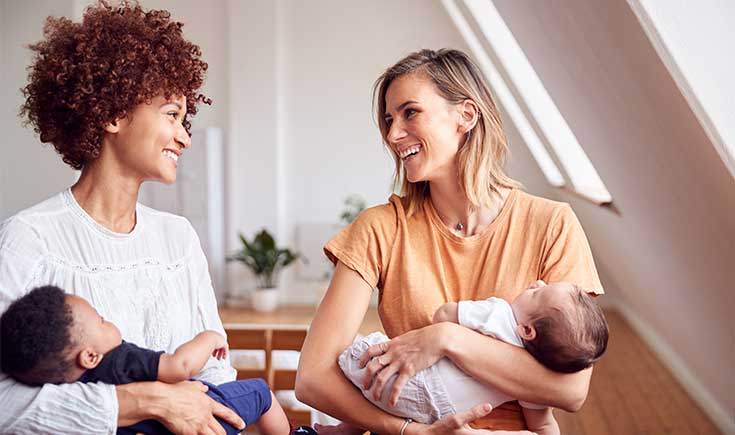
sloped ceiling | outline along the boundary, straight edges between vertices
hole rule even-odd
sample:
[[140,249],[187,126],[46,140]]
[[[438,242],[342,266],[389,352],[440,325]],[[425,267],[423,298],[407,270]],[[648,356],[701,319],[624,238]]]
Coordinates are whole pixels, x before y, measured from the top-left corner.
[[617,213],[556,190],[555,197],[572,203],[589,236],[606,290],[646,324],[675,352],[704,388],[703,394],[731,416],[735,413],[735,378],[728,374],[735,365],[734,330],[730,319],[735,300],[729,271],[735,263],[735,182],[635,18],[626,2],[570,0],[540,3],[497,0],[495,4],[612,194]]

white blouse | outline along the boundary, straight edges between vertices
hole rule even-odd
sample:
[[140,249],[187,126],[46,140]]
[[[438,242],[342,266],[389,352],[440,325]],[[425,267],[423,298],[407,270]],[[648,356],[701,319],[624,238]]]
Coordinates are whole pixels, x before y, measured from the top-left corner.
[[[170,352],[199,332],[210,329],[224,334],[205,257],[194,229],[185,218],[151,209],[140,204],[136,205],[136,226],[130,234],[114,233],[94,221],[79,205],[69,189],[4,221],[0,226],[0,312],[4,312],[11,302],[38,286],[52,284],[88,300],[103,317],[117,325],[124,340],[152,349]],[[117,427],[118,405],[115,386],[100,383],[92,384],[80,383],[31,387],[18,383],[0,372],[0,433],[27,434],[114,434]],[[196,378],[217,384],[234,380],[236,373],[228,359],[220,361],[211,358]]]

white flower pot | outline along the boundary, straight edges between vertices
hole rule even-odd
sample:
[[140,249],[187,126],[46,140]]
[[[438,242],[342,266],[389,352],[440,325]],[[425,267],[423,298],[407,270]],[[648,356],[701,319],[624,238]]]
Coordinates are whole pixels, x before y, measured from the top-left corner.
[[258,288],[251,293],[251,301],[253,309],[260,312],[271,312],[277,309],[280,292],[278,288],[270,288],[266,289]]

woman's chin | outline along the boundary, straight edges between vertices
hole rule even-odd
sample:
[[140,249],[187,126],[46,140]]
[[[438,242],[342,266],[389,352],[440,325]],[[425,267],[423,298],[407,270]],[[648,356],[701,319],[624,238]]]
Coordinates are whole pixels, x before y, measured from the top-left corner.
[[177,175],[175,171],[172,171],[174,172],[161,174],[161,176],[157,177],[156,181],[166,185],[170,185],[174,183],[176,181]]
[[420,182],[427,181],[423,176],[424,175],[414,171],[408,172],[407,170],[406,175],[406,180],[411,183],[416,183]]

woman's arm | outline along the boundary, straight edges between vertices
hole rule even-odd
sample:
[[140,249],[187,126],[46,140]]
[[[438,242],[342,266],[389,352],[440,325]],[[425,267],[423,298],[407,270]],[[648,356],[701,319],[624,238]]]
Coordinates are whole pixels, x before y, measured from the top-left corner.
[[33,387],[22,384],[7,375],[0,373],[0,433],[10,433],[18,435],[49,433],[58,434],[105,434],[114,433],[118,412],[114,386],[103,384],[80,384],[46,385],[42,387]]
[[572,374],[564,374],[551,371],[539,363],[525,350],[481,334],[453,323],[444,323],[448,339],[442,340],[440,352],[472,377],[509,395],[528,402],[560,408],[570,412],[578,412],[586,398],[592,372],[591,368]]
[[[367,401],[362,395],[346,378],[338,367],[337,360],[342,351],[350,345],[358,330],[369,304],[371,288],[356,272],[339,262],[329,289],[312,322],[301,352],[296,382],[296,393],[298,400],[357,427],[384,434],[397,434],[405,423],[404,419],[387,414]],[[405,435],[491,435],[491,431],[470,429],[468,423],[488,414],[493,408],[488,404],[481,404],[466,412],[448,416],[430,426],[411,422],[405,429]],[[354,428],[342,425],[338,427],[320,428],[320,433],[331,434],[344,434],[355,433]]]
[[[569,400],[567,410],[581,407],[581,403],[583,403],[586,396],[591,372],[586,374],[586,381],[584,376],[580,376],[568,385],[559,385],[559,387],[572,387],[576,386],[585,388],[580,388],[581,391],[560,391],[558,396],[560,400],[564,401],[565,398]],[[459,324],[458,313],[458,303],[447,303],[443,305],[435,312],[433,320],[434,323],[445,322],[450,322],[455,324]],[[558,373],[550,372],[538,364],[536,360],[532,358],[531,364],[528,365],[533,370],[539,371],[541,376],[546,376],[549,374],[556,375]],[[573,399],[575,394],[582,394],[581,402],[578,406],[575,404]],[[544,281],[540,280],[530,286],[531,289],[545,285]],[[565,382],[569,382],[568,376],[564,375],[560,381]],[[504,392],[503,387],[497,386],[492,382],[487,382]],[[516,391],[523,391],[523,385],[518,385]],[[448,355],[453,361],[457,356],[455,350],[455,356]],[[458,347],[464,348],[461,343],[456,343]],[[492,340],[498,344],[505,344],[496,340]],[[474,364],[477,362],[465,362],[465,364]],[[528,356],[527,352],[523,352],[524,357]],[[553,386],[553,379],[548,385]],[[518,373],[514,367],[513,373]],[[455,360],[455,364],[462,366]],[[510,384],[507,388],[514,388]],[[532,391],[538,391],[537,389],[533,388]],[[520,379],[526,379],[525,375]],[[508,346],[501,346],[504,348],[508,348]],[[520,397],[517,395],[513,395],[513,397]],[[465,369],[466,373],[470,371]],[[496,374],[499,372],[494,372],[492,373]],[[533,382],[533,378],[529,381]],[[576,384],[578,382],[583,385]],[[484,380],[478,379],[482,382]],[[547,403],[542,401],[541,403]]]
[[298,400],[350,424],[379,433],[398,433],[404,420],[386,413],[371,404],[360,393],[343,375],[337,363],[339,354],[352,343],[367,310],[372,290],[359,274],[339,262],[327,293],[312,322],[301,353],[296,382],[296,393]]
[[[512,397],[528,402],[550,406],[574,412],[580,409],[587,395],[592,368],[573,374],[556,373],[544,367],[523,349],[481,334],[457,324],[449,322],[442,322],[408,332],[391,340],[388,345],[373,345],[361,356],[360,361],[366,368],[364,386],[383,391],[392,375],[399,374],[390,389],[389,404],[394,405],[403,387],[413,375],[433,364],[443,357],[448,357],[465,372],[480,382],[493,387]],[[382,356],[382,361],[375,356]]]

